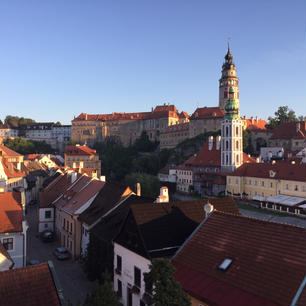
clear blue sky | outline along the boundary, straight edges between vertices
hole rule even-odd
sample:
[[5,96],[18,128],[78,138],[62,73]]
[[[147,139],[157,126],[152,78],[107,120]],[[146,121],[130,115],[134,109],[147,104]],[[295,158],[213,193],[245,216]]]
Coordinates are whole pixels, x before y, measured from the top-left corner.
[[1,120],[8,114],[34,118],[38,121],[59,121],[67,123],[81,112],[98,113],[149,111],[152,106],[166,102],[175,104],[179,109],[191,113],[198,107],[218,105],[218,81],[224,56],[226,52],[227,37],[231,37],[231,47],[240,80],[240,103],[242,115],[268,117],[281,105],[287,105],[296,111],[297,115],[305,115],[306,75],[306,0],[287,1],[279,0],[239,1],[177,0],[81,0],[0,0],[0,82]]

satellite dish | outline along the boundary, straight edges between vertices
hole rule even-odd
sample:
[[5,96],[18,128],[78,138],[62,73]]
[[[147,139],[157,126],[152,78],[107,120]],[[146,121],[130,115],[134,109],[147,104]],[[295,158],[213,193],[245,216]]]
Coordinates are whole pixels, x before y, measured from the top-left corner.
[[213,205],[212,205],[209,203],[208,203],[204,205],[204,210],[206,213],[207,214],[211,213],[213,210]]

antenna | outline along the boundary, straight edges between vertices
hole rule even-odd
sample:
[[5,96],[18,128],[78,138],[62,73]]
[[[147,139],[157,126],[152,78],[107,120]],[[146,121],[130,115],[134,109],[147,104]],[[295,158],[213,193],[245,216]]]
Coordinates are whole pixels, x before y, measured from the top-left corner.
[[214,206],[213,208],[213,204],[212,206],[208,201],[208,203],[204,205],[204,210],[207,216],[209,214],[213,211]]
[[231,37],[228,37],[228,52],[230,52],[230,43]]

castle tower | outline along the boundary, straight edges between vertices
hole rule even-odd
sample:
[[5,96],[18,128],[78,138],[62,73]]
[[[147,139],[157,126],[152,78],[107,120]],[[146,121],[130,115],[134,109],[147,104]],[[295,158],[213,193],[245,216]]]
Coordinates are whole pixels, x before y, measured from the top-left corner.
[[229,90],[229,97],[225,106],[226,113],[222,121],[221,126],[221,141],[222,139],[221,148],[221,172],[231,172],[243,164],[243,154],[242,121],[240,117],[239,102],[235,97],[235,89],[231,86]]
[[229,97],[229,89],[232,85],[232,87],[234,91],[234,98],[239,100],[239,80],[236,76],[236,68],[234,63],[233,62],[233,57],[231,53],[230,52],[230,48],[228,43],[228,50],[226,55],[225,56],[225,60],[222,66],[222,75],[220,80],[219,81],[219,107],[225,110],[225,106]]

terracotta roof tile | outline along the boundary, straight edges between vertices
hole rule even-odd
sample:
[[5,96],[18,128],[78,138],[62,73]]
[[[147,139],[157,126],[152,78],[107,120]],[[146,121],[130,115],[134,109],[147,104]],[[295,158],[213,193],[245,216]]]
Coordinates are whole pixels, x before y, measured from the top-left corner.
[[22,208],[15,198],[12,192],[6,192],[4,193],[0,193],[0,233],[11,232],[21,232],[22,230],[22,221],[23,217]]
[[[301,121],[303,122],[292,122],[284,123],[280,124],[277,128],[272,131],[272,135],[270,139],[306,139],[306,121]],[[301,129],[297,129],[297,124],[299,124]]]
[[0,272],[0,300],[1,305],[22,306],[36,306],[40,305],[47,306],[61,306],[60,302],[51,272],[47,263],[43,263],[22,268]]
[[188,118],[189,118],[189,117],[188,113],[187,113],[183,111],[179,114],[179,118],[183,119]]
[[204,119],[219,118],[223,118],[225,114],[225,111],[222,109],[218,107],[205,107],[201,108],[197,108],[195,112],[191,115],[190,119],[192,120],[197,119]]
[[93,224],[97,220],[117,204],[125,197],[132,193],[129,187],[115,182],[111,183],[107,181],[104,186],[100,191],[92,203],[85,211],[80,214],[79,219],[82,222],[84,222],[89,225]]
[[[239,306],[272,305],[289,305],[296,293],[298,288],[305,276],[306,266],[306,246],[305,241],[306,229],[292,226],[285,224],[275,223],[214,211],[209,217],[189,239],[184,246],[176,255],[172,261],[177,270],[175,276],[189,294],[210,305],[221,306],[235,305]],[[217,268],[227,258],[232,259],[232,263],[226,271],[221,271]]]
[[102,189],[105,184],[106,183],[98,180],[91,180],[88,185],[87,185],[73,196],[71,198],[63,207],[62,209],[66,212],[70,214],[74,213],[93,197]]
[[3,156],[22,156],[22,155],[5,146],[4,145],[0,145],[0,151],[1,151]]
[[65,151],[65,155],[97,155],[96,150],[94,150],[84,145],[81,146],[77,145],[75,146],[67,146]]
[[151,203],[131,206],[131,212],[141,235],[150,258],[172,255],[185,240],[194,230],[203,219],[205,216],[204,205],[209,202],[217,209],[225,209],[239,214],[238,208],[235,202],[230,198],[225,198],[221,199],[208,199],[201,200],[164,203]]
[[245,123],[246,128],[250,130],[265,130],[267,122],[265,120],[259,119],[254,119],[242,118]]
[[283,161],[276,161],[274,164],[270,163],[258,163],[254,164],[250,163],[248,164],[244,164],[234,171],[230,176],[255,177],[262,178],[267,178],[280,179],[305,182],[306,164],[293,164],[289,162]]

